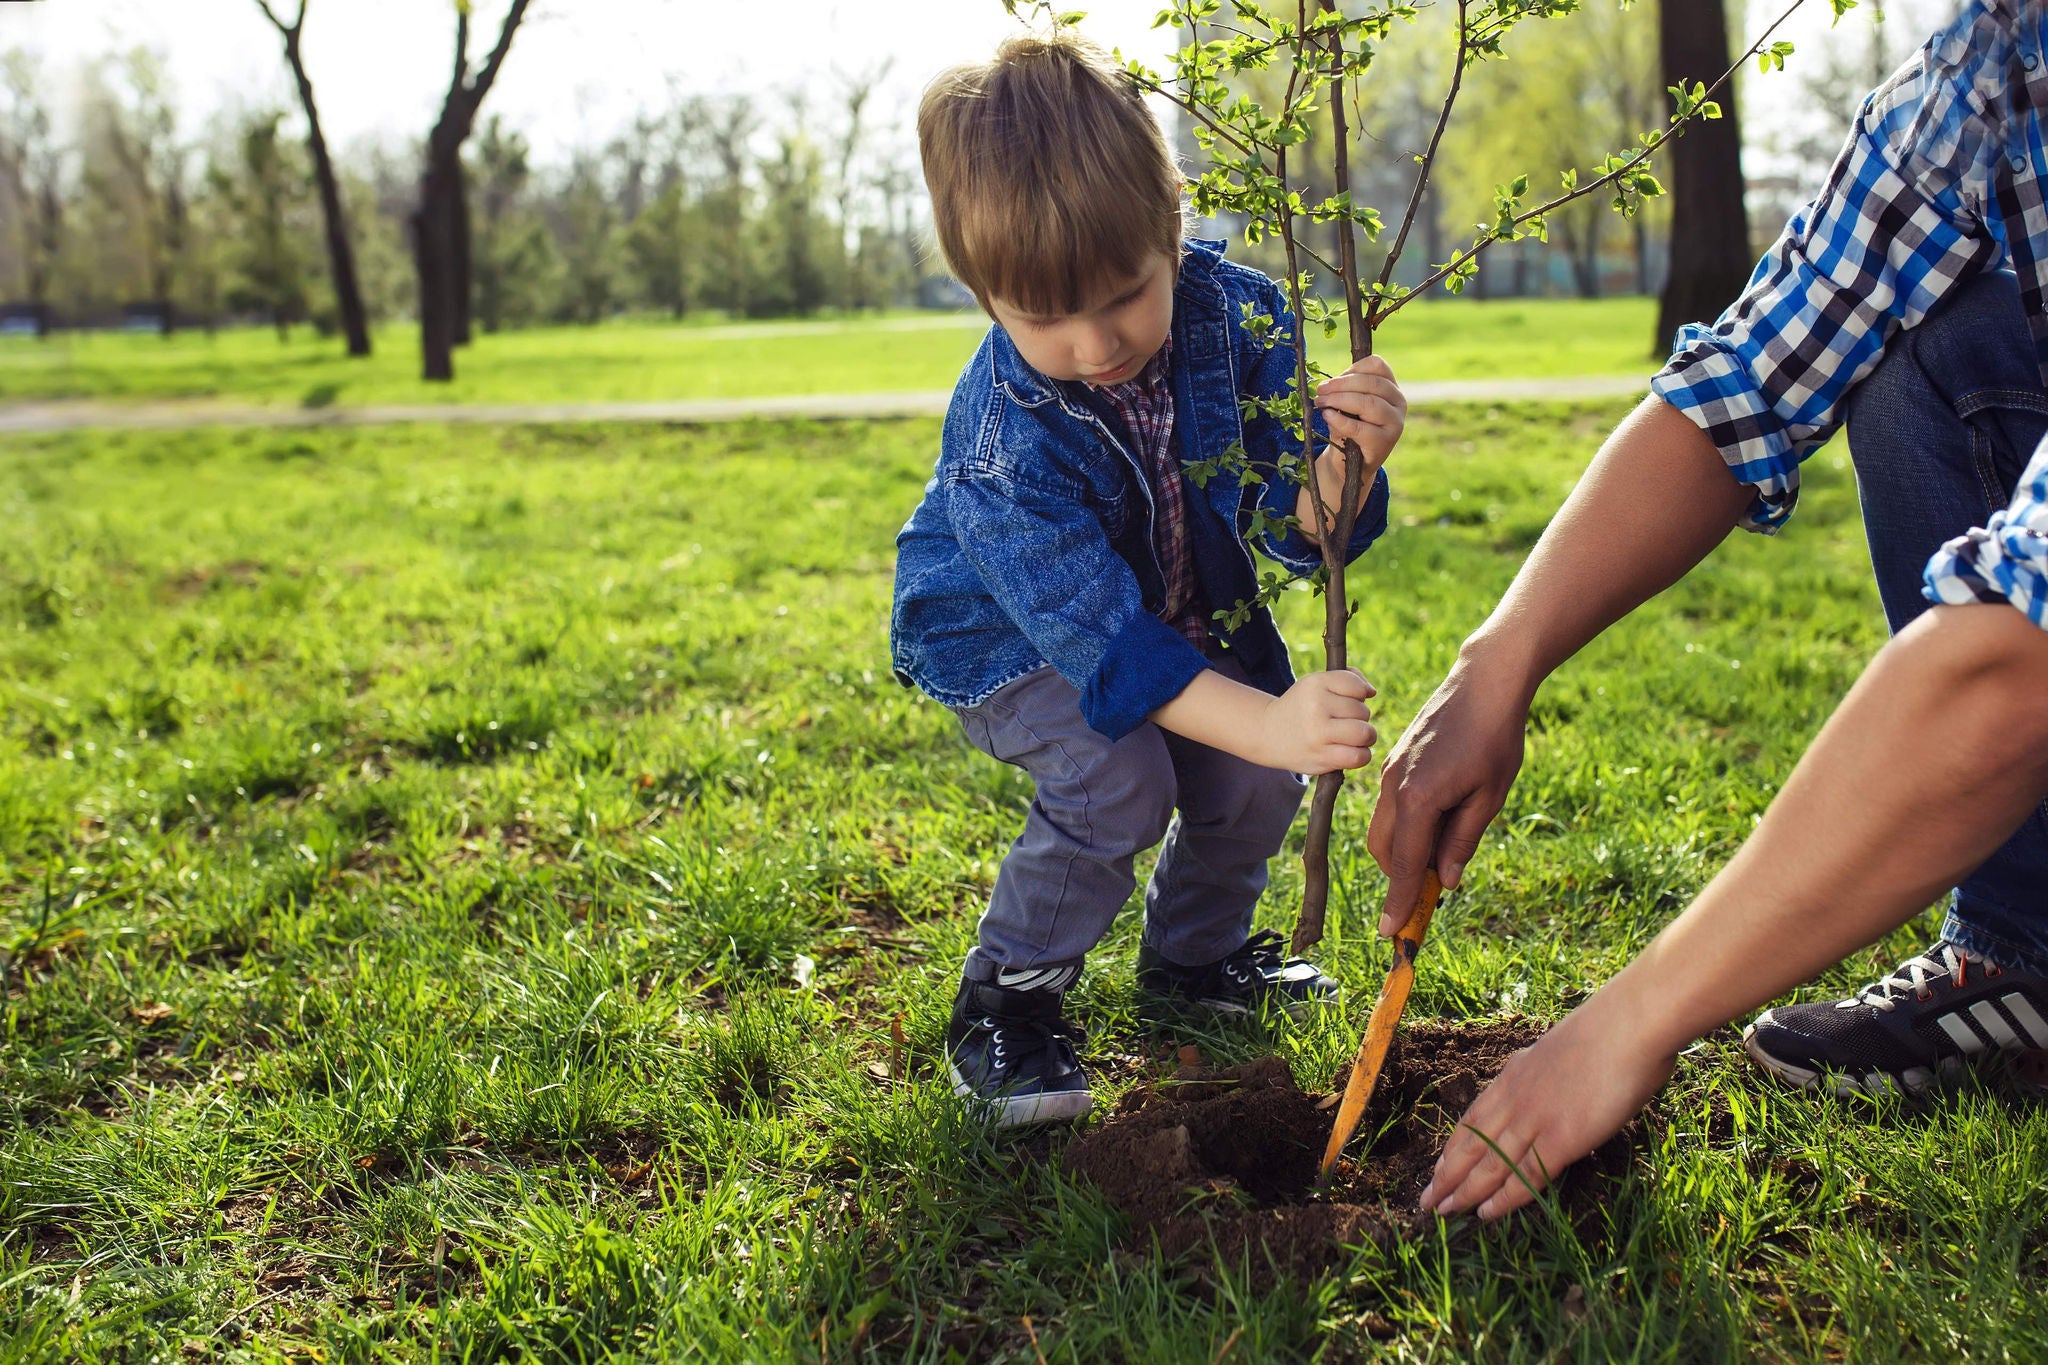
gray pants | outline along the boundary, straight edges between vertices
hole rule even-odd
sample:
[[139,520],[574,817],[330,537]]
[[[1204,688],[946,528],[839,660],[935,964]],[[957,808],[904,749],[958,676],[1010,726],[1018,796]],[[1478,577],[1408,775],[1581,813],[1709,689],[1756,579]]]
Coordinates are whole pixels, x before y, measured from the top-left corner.
[[[1134,888],[1133,856],[1165,839],[1145,897],[1144,942],[1175,964],[1197,967],[1223,958],[1247,940],[1257,899],[1267,884],[1267,859],[1278,850],[1303,797],[1304,780],[1289,772],[1266,768],[1146,724],[1113,743],[1084,723],[1076,690],[1049,666],[1011,683],[978,706],[956,710],[968,739],[986,754],[1029,771],[1037,787],[1024,829],[1004,860],[964,972],[967,980],[988,981],[997,975],[1080,965],[1081,958],[1102,938]],[[1217,665],[1226,675],[1243,680],[1234,660]]]

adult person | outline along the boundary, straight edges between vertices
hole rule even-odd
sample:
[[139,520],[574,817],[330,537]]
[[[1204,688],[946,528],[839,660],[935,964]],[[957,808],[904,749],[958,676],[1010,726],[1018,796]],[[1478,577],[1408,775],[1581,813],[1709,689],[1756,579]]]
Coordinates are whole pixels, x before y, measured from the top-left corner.
[[2048,637],[2048,455],[2030,460],[2048,429],[2048,156],[2041,112],[2048,107],[2048,11],[2040,0],[1973,0],[1867,101],[1828,180],[1760,262],[1745,292],[1712,327],[1685,327],[1651,394],[1607,440],[1502,599],[1389,756],[1367,842],[1390,881],[1381,932],[1406,922],[1428,866],[1454,887],[1520,770],[1529,705],[1543,680],[1590,639],[1697,565],[1735,527],[1774,532],[1794,511],[1801,463],[1846,421],[1878,591],[1895,638],[1843,703],[1743,850],[1641,957],[1514,1063],[1477,1103],[1445,1154],[1425,1205],[1499,1216],[1615,1130],[1662,1084],[1680,1047],[1904,922],[1949,885],[1955,889],[1939,943],[1847,1000],[1767,1010],[1745,1034],[1751,1056],[1780,1076],[1806,1086],[1921,1088],[1950,1065],[2048,1041]]

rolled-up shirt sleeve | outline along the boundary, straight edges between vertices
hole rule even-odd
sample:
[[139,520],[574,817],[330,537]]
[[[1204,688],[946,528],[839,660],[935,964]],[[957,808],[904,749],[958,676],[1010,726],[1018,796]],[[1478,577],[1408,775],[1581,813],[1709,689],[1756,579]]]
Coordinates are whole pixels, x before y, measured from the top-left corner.
[[2048,630],[2048,440],[2044,440],[2021,477],[2014,499],[2007,508],[1994,513],[1985,527],[1974,529],[1944,545],[1931,559],[1925,571],[1924,595],[1936,604],[2007,603],[2024,613],[2034,624]]
[[962,551],[995,600],[1044,659],[1081,692],[1082,715],[1088,725],[1114,741],[1138,727],[1155,710],[1174,699],[1209,663],[1186,638],[1146,609],[1136,575],[1114,549],[1098,519],[1075,499],[1016,480],[991,476],[956,480],[947,490],[947,513]]
[[1991,184],[2004,170],[2005,102],[1982,97],[1986,81],[2001,88],[2014,41],[2013,18],[2003,5],[1972,6],[1867,101],[1820,195],[1794,215],[1739,297],[1711,327],[1690,324],[1679,331],[1669,363],[1652,381],[1653,391],[1689,417],[1715,442],[1734,477],[1757,492],[1743,523],[1747,529],[1772,533],[1791,515],[1799,493],[1799,464],[1838,429],[1849,391],[1873,369],[1898,331],[1914,326],[1961,284],[2004,261],[2007,250]]

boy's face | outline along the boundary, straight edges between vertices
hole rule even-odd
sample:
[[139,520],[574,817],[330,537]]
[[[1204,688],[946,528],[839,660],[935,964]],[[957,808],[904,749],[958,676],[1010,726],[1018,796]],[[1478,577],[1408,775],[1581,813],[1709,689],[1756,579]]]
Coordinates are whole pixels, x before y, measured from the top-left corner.
[[1176,262],[1158,253],[1138,275],[1111,285],[1073,314],[1047,315],[1029,314],[998,299],[990,299],[990,310],[1028,363],[1048,378],[1106,385],[1132,380],[1167,340],[1171,324]]

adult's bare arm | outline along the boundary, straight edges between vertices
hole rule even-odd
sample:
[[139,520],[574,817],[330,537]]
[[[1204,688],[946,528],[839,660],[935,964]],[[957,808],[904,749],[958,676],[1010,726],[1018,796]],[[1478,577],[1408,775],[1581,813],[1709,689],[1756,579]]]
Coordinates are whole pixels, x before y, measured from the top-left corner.
[[1726,537],[1754,497],[1751,489],[1735,480],[1714,445],[1692,421],[1660,398],[1646,398],[1606,441],[1488,619],[1467,639],[1452,670],[1402,736],[1383,765],[1380,793],[1368,833],[1368,848],[1390,880],[1380,930],[1389,935],[1405,923],[1419,897],[1424,871],[1434,864],[1445,886],[1455,886],[1493,816],[1498,813],[1521,766],[1528,709],[1542,680],[1602,630],[1684,575]]
[[2048,790],[2048,709],[2042,705],[2042,680],[2048,673],[2048,634],[2008,605],[1939,606],[1922,615],[1879,654],[1805,755],[1751,837],[1701,895],[1626,968],[1510,1065],[1469,1110],[1441,1158],[1423,1204],[1446,1212],[1472,1208],[1494,1217],[1528,1201],[1530,1193],[1617,1131],[1666,1080],[1681,1049],[1710,1028],[1739,1017],[1905,922],[1997,849]]

